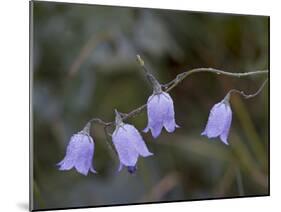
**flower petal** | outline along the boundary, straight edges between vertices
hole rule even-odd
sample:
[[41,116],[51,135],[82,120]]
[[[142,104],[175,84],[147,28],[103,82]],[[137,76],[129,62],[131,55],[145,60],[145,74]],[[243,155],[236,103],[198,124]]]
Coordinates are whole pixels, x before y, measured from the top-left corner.
[[91,172],[96,174],[97,172],[92,165],[90,169]]
[[161,133],[163,126],[163,124],[162,123],[158,123],[156,124],[155,124],[150,127],[151,133],[153,137],[153,138],[157,138]]
[[70,141],[67,147],[66,155],[62,161],[56,164],[60,166],[58,170],[69,170],[75,167],[78,172],[84,175],[87,175],[89,171],[95,172],[95,171],[92,167],[92,162],[94,151],[94,143],[92,138],[88,135],[84,133],[77,133],[71,137]]
[[165,128],[169,133],[174,132],[175,128],[179,127],[175,122],[175,115],[173,101],[169,94],[167,93],[165,93],[165,95],[168,99],[167,107],[167,111],[165,115],[164,122],[164,126]]
[[124,127],[127,132],[129,137],[131,138],[131,143],[132,141],[135,146],[135,148],[137,151],[141,156],[146,157],[152,155],[153,155],[148,149],[142,137],[138,131],[134,126],[129,124],[125,124]]
[[220,138],[224,144],[225,143],[227,145],[228,145],[228,141],[227,141],[230,128],[232,119],[232,113],[231,108],[228,104],[227,107],[227,113],[226,122],[223,130],[220,136]]
[[147,132],[150,128],[153,137],[155,138],[159,136],[162,130],[163,126],[165,127],[168,132],[173,132],[177,126],[175,122],[173,101],[169,94],[165,92],[160,93],[162,94],[154,94],[149,97],[147,105],[148,124],[146,128],[142,131]]
[[147,133],[150,129],[148,124],[147,126],[144,130],[143,128],[143,132]]
[[210,112],[207,124],[205,129],[201,134],[201,135],[205,135],[209,138],[213,138],[219,136],[223,131],[225,127],[227,121],[228,113],[226,104],[223,102],[221,102],[214,105]]
[[126,127],[122,126],[116,128],[112,136],[113,142],[116,149],[121,163],[126,166],[135,166],[139,155],[132,140],[133,139],[125,128]]
[[64,170],[69,170],[73,168],[74,166],[72,162],[69,160],[65,159],[61,161],[58,165],[60,166],[59,169],[59,170],[63,171]]
[[89,171],[92,167],[92,161],[94,149],[94,143],[91,137],[87,135],[85,135],[78,141],[79,145],[78,150],[77,148],[78,154],[75,163],[75,167],[78,172],[84,175],[87,175]]
[[70,141],[67,147],[66,155],[65,156],[63,160],[56,165],[60,166],[59,169],[60,170],[69,170],[73,168],[74,167],[77,156],[77,150],[78,144],[77,142],[80,138],[79,134],[74,134],[70,139]]
[[147,128],[143,131],[147,132],[149,128],[150,129],[153,137],[155,138],[159,136],[161,132],[163,125],[163,115],[165,112],[165,106],[166,105],[161,104],[161,94],[155,95],[154,94],[150,96],[148,100],[147,112],[148,118],[148,123]]

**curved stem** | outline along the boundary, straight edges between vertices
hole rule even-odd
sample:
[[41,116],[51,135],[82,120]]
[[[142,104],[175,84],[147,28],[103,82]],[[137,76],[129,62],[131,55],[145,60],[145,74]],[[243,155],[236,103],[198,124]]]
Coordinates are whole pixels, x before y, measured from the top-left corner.
[[[232,77],[239,77],[237,78],[244,77],[254,75],[258,75],[267,74],[270,72],[267,70],[260,70],[249,72],[234,73],[221,70],[212,68],[195,68],[177,75],[175,79],[164,85],[161,86],[165,88],[164,90],[165,92],[169,92],[174,88],[181,82],[186,78],[194,73],[207,72],[218,74],[220,74]],[[147,104],[143,104],[143,105],[122,116],[122,121],[124,121],[130,118],[135,116],[145,110],[147,106]],[[239,91],[234,89],[230,92],[237,92],[244,96],[246,98],[251,98],[259,94],[263,88],[267,81],[267,79],[260,88],[255,94],[247,95],[242,91]],[[107,127],[112,126],[116,123],[114,121],[110,122],[105,122],[102,120],[98,118],[94,118],[89,121],[90,122],[94,122],[103,125]],[[138,60],[140,64],[145,71],[147,74],[148,72],[146,68],[145,68],[143,60],[138,56]]]
[[[256,71],[241,73],[233,73],[220,70],[211,68],[198,68],[185,72],[184,72],[178,75],[177,76],[175,79],[168,83],[169,84],[171,84],[163,91],[168,92],[170,91],[175,87],[188,76],[195,73],[202,72],[208,72],[225,75],[235,77],[244,77],[252,75],[267,74],[268,74],[268,70],[264,70]],[[144,110],[146,109],[147,104],[143,104],[143,105],[133,110],[123,117],[122,120],[124,121],[131,117],[133,117],[140,113]],[[264,82],[263,86],[259,89],[262,90],[266,82]],[[259,91],[255,96],[260,92],[260,91]]]
[[220,74],[233,77],[239,77],[237,78],[253,75],[268,74],[268,70],[260,70],[249,72],[234,73],[212,68],[195,68],[177,75],[177,76],[174,80],[170,81],[172,82],[171,85],[167,85],[169,86],[166,90],[167,93],[175,87],[188,76],[195,73],[205,72],[209,72],[217,74]]
[[232,89],[229,91],[227,95],[231,95],[231,93],[237,93],[241,95],[246,99],[252,98],[256,96],[261,92],[268,81],[268,79],[266,79],[255,93],[251,94],[245,94],[244,91],[241,91],[236,89]]
[[111,124],[111,122],[106,122],[99,118],[93,118],[89,120],[88,123],[92,123],[92,122],[106,126],[110,126]]

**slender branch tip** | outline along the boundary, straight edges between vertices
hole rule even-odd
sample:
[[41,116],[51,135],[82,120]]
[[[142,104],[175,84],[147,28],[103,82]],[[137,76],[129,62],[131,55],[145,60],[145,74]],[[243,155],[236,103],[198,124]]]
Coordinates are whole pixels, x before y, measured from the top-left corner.
[[141,67],[142,66],[143,67],[144,66],[144,62],[140,56],[141,55],[136,55],[137,59],[137,60]]

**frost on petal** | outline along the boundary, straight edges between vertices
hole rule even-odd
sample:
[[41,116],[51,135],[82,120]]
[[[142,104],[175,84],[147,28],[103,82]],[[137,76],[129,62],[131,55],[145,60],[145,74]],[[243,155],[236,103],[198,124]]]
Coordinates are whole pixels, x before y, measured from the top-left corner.
[[132,140],[133,139],[131,135],[129,134],[128,133],[124,126],[121,126],[116,128],[112,136],[113,142],[118,154],[121,164],[127,166],[135,166],[139,155],[136,149]]
[[227,105],[227,113],[226,122],[223,130],[220,136],[220,138],[224,144],[225,143],[227,145],[228,145],[228,141],[227,141],[230,128],[232,119],[232,113],[231,109],[229,105]]
[[203,131],[201,135],[205,135],[209,138],[213,138],[218,136],[222,133],[225,128],[225,127],[227,120],[228,113],[227,106],[225,103],[221,102],[216,104],[215,104],[211,110],[205,130]]
[[128,134],[131,139],[131,143],[132,141],[137,151],[141,156],[146,157],[152,155],[153,155],[148,149],[142,137],[138,131],[133,125],[127,124],[123,126],[124,127]]

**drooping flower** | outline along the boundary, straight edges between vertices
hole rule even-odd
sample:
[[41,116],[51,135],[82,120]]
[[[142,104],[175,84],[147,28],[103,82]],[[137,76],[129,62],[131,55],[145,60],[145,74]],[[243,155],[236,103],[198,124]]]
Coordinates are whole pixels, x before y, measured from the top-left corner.
[[200,134],[209,137],[210,138],[220,137],[221,141],[227,145],[228,145],[228,141],[227,141],[230,128],[232,119],[232,111],[229,102],[229,95],[227,95],[222,101],[214,105],[210,112],[207,124],[204,131]]
[[162,91],[159,93],[153,93],[149,98],[147,104],[148,126],[142,131],[147,132],[151,129],[152,136],[155,138],[159,136],[163,127],[169,132],[169,133],[174,132],[175,128],[176,128],[180,127],[176,124],[175,119],[175,115],[173,101],[171,97],[168,93]]
[[59,166],[59,170],[69,170],[75,167],[78,172],[84,175],[88,175],[89,170],[94,173],[96,173],[96,172],[92,165],[92,161],[94,152],[94,142],[92,138],[89,134],[90,124],[88,123],[84,129],[71,137],[70,141],[67,147],[66,154],[63,160],[57,164]]
[[135,173],[136,171],[136,167],[137,161],[139,156],[146,157],[153,155],[148,149],[142,137],[136,128],[132,125],[123,123],[123,122],[120,115],[116,110],[116,128],[112,135],[113,143],[117,151],[120,162],[119,170],[120,172],[123,166],[127,167],[128,171],[131,173]]

